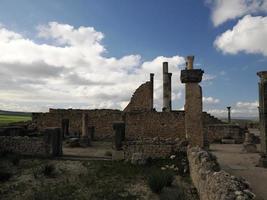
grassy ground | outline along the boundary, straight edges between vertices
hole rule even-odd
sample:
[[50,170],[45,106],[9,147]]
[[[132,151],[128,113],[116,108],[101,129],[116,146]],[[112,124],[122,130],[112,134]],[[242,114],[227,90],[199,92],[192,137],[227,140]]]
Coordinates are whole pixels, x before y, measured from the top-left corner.
[[[118,200],[123,199],[127,200],[144,199],[153,199],[157,200],[162,199],[174,199],[167,197],[163,198],[159,195],[152,193],[147,183],[147,179],[150,174],[156,170],[160,170],[160,166],[164,165],[167,162],[163,161],[156,162],[151,166],[136,166],[126,162],[98,161],[65,161],[51,160],[29,159],[22,159],[14,164],[14,159],[0,158],[0,171],[8,171],[12,173],[12,177],[7,181],[0,181],[0,197],[4,200],[62,200],[84,200],[88,199],[93,200],[103,199],[108,200]],[[53,173],[44,173],[44,169],[48,164],[54,166]],[[183,178],[186,183],[190,182],[190,178]],[[165,194],[170,195],[170,187]],[[186,200],[189,198],[176,198],[175,199]],[[177,196],[177,189],[175,189],[176,193]]]
[[0,114],[0,126],[10,124],[8,123],[13,123],[18,122],[31,120],[31,116],[25,115],[26,116],[18,115],[6,115]]

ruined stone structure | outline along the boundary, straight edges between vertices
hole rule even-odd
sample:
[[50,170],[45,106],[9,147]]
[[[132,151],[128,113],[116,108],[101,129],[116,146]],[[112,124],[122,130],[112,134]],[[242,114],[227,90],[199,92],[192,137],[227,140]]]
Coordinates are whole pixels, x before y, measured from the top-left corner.
[[189,161],[190,174],[192,181],[198,192],[199,196],[201,200],[219,200],[234,199],[251,200],[255,198],[255,194],[251,193],[250,187],[246,180],[232,176],[228,173],[220,169],[220,167],[215,156],[208,152],[198,147],[189,148],[187,152],[188,161]]
[[260,78],[259,87],[259,107],[260,125],[261,145],[261,156],[260,160],[259,165],[263,167],[267,167],[267,71],[262,71],[257,73],[257,74]]
[[[203,70],[192,69],[193,59],[189,59],[187,69],[182,71],[181,81],[186,83],[186,105],[185,107],[188,112],[172,110],[171,105],[171,81],[167,63],[163,63],[163,70],[165,72],[165,91],[167,95],[163,99],[167,100],[165,112],[158,112],[153,109],[153,90],[154,74],[150,74],[150,80],[140,86],[134,93],[129,103],[123,111],[108,109],[83,110],[77,109],[50,109],[48,113],[33,113],[32,118],[39,130],[43,130],[47,127],[61,127],[65,136],[85,136],[92,139],[98,140],[113,139],[115,132],[113,128],[114,122],[121,122],[125,123],[125,138],[128,140],[134,140],[142,138],[150,138],[159,137],[165,139],[171,138],[174,139],[178,138],[185,139],[187,134],[193,145],[198,145],[203,146],[203,130],[207,132],[209,125],[222,124],[224,123],[207,113],[202,112],[202,98],[201,89],[198,84],[201,80]],[[214,130],[208,132],[215,136],[218,129],[212,129]],[[213,142],[213,137],[207,137],[208,141]]]
[[202,101],[202,90],[199,84],[201,82],[204,71],[200,69],[193,69],[193,66],[194,56],[188,56],[187,59],[186,65],[186,69],[181,71],[181,82],[186,84],[185,89],[185,125],[186,137],[190,142],[190,144],[194,146],[199,145],[197,146],[203,147],[204,145],[204,133],[202,115],[202,106],[203,108]]
[[228,113],[228,123],[231,123],[231,107],[229,107],[231,106],[227,107]]

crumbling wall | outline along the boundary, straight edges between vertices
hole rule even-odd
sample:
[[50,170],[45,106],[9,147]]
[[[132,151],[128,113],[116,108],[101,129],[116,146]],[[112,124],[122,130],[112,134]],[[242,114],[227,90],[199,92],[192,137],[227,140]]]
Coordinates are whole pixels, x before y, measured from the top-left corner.
[[152,84],[150,81],[143,84],[138,88],[136,90],[131,98],[130,102],[129,103],[124,110],[124,112],[139,111],[150,111],[153,109],[153,105],[150,104],[154,101],[151,100],[152,97],[153,99],[152,92]]
[[188,159],[189,163],[190,173],[192,181],[198,192],[199,196],[201,200],[210,200],[237,199],[248,200],[253,199],[255,195],[250,191],[249,184],[243,179],[232,176],[228,173],[220,169],[220,167],[217,161],[215,156],[208,152],[198,147],[189,148],[187,152]]
[[150,139],[152,138],[147,138],[145,139],[132,141],[128,141],[124,142],[123,147],[125,157],[126,161],[131,159],[133,154],[136,153],[140,153],[142,154],[144,158],[149,158],[149,157],[153,159],[158,158],[168,158],[175,152],[177,152],[185,149],[186,145],[185,140],[181,140],[177,138],[176,140],[172,140],[168,139],[164,140],[165,139],[156,138]]
[[166,112],[156,112],[153,111],[149,112],[131,112],[125,113],[126,135],[126,139],[131,140],[139,138],[152,138],[156,137],[165,138],[185,138],[184,117],[184,112],[180,111]]
[[6,136],[0,136],[0,152],[10,152],[25,155],[27,155],[48,156],[50,151],[50,147],[51,147],[44,139],[44,138],[31,137],[23,136],[25,137],[16,136],[18,137]]
[[207,126],[207,138],[210,143],[216,142],[220,142],[222,138],[230,138],[234,139],[236,143],[243,143],[245,138],[245,134],[243,129],[236,125],[226,124],[211,124]]
[[103,109],[88,110],[70,109],[50,109],[48,113],[33,113],[33,121],[37,126],[39,130],[43,130],[47,127],[61,127],[62,119],[69,119],[69,131],[71,135],[80,135],[82,130],[82,113],[84,112],[88,114],[89,121],[88,126],[94,126],[95,130],[95,134],[94,135],[95,139],[99,139],[112,138],[114,131],[113,133],[112,125],[114,121],[122,121],[122,111],[117,110]]

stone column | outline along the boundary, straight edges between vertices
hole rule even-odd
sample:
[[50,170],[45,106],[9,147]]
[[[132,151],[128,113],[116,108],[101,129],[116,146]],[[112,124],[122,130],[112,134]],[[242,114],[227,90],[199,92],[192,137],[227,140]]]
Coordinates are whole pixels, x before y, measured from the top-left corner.
[[194,56],[188,56],[187,59],[186,65],[186,69],[181,71],[181,82],[186,84],[185,87],[185,124],[186,138],[188,139],[191,146],[197,146],[204,147],[204,135],[202,115],[203,110],[202,112],[203,107],[202,102],[202,90],[199,84],[201,82],[204,71],[200,69],[193,69],[193,66]]
[[168,62],[163,62],[163,111],[167,111],[167,112],[171,111],[172,107],[171,102],[172,104],[171,99],[171,79],[172,73],[168,73]]
[[262,71],[257,73],[257,74],[260,78],[259,87],[259,107],[260,123],[260,127],[261,145],[261,157],[259,161],[259,166],[267,168],[267,71]]
[[51,153],[53,157],[55,157],[62,156],[63,152],[62,147],[62,143],[63,137],[61,129],[56,127],[52,127],[50,128],[46,128],[44,131],[45,137],[45,141],[51,148],[51,152],[49,147],[48,152],[49,153]]
[[227,107],[228,113],[228,122],[230,125],[231,121],[231,107],[229,107],[231,106]]
[[153,102],[154,94],[153,96],[154,92],[154,73],[150,73],[150,77],[151,89],[151,110],[153,110],[154,106],[154,100]]
[[123,122],[114,122],[113,124],[113,128],[115,132],[114,141],[116,151],[117,150],[122,150],[122,143],[125,139],[125,123]]
[[80,140],[80,145],[86,147],[86,146],[90,146],[90,140],[89,129],[88,125],[89,121],[89,117],[87,113],[82,113],[82,134]]

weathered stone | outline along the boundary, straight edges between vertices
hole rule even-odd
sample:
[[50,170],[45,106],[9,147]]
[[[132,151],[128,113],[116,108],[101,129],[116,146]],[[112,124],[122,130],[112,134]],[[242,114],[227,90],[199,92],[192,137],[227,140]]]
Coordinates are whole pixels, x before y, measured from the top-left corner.
[[182,83],[186,83],[185,90],[186,94],[185,95],[185,123],[186,137],[189,141],[191,145],[195,146],[197,145],[201,147],[205,146],[204,145],[204,139],[202,113],[202,90],[200,86],[197,84],[202,80],[202,76],[204,72],[205,71],[199,70],[194,70],[193,67],[193,57],[187,57],[187,69],[182,71],[181,74],[181,79]]
[[267,167],[267,124],[267,71],[262,71],[257,73],[257,74],[260,78],[259,87],[259,107],[260,125],[261,143],[261,155],[262,155],[259,162],[259,166],[266,167]]
[[171,96],[171,79],[172,73],[168,73],[168,62],[163,62],[163,106],[162,110],[167,112],[171,111],[172,107]]
[[62,148],[62,144],[63,138],[62,133],[60,128],[54,127],[52,128],[46,128],[44,132],[50,140],[52,145],[52,156],[62,156],[63,153]]
[[125,123],[123,122],[114,122],[113,124],[113,128],[115,132],[114,139],[115,149],[117,150],[121,150],[122,148],[122,143],[125,139]]
[[153,109],[153,82],[151,82],[153,79],[152,80],[147,82],[143,84],[138,88],[136,90],[131,98],[130,102],[129,103],[124,110],[124,112],[139,111],[152,111]]
[[112,153],[112,160],[124,160],[125,158],[124,151],[119,150],[121,151],[114,150]]
[[88,126],[89,122],[89,118],[87,113],[83,113],[82,118],[82,133],[80,141],[80,145],[83,147],[85,147],[90,146],[91,142],[89,131],[89,127]]
[[145,165],[146,163],[146,159],[143,153],[133,153],[132,155],[131,162],[132,164],[137,165]]
[[188,69],[184,70],[181,70],[181,78],[180,78],[182,83],[198,83],[202,81],[202,78],[204,71],[200,69],[193,69],[187,70]]
[[239,199],[250,200],[254,199],[255,195],[250,191],[249,186],[245,180],[243,179],[232,176],[228,173],[220,169],[220,167],[217,161],[215,156],[208,152],[198,147],[188,148],[187,154],[189,162],[190,171],[190,175],[195,186],[198,192],[199,196],[201,200],[214,200],[225,199],[234,200]]
[[231,106],[227,107],[228,113],[228,123],[231,123],[231,107],[229,107]]

